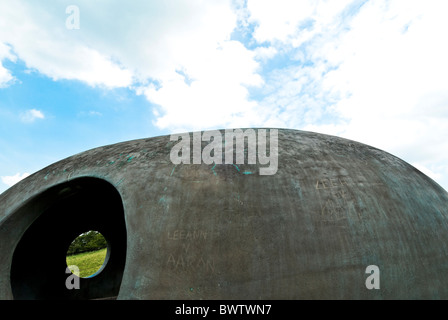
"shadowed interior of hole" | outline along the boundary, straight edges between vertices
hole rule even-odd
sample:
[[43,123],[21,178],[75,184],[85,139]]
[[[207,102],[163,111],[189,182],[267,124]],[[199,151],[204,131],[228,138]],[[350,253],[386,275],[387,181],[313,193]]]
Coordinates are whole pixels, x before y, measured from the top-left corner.
[[[15,217],[24,219],[28,216],[37,217],[33,219],[14,250],[10,275],[11,287],[14,299],[98,299],[118,296],[126,260],[126,227],[123,204],[120,194],[111,184],[101,179],[87,177],[73,180],[53,187],[39,195],[19,209]],[[71,290],[66,287],[67,277],[74,276],[67,267],[66,259],[68,247],[78,235],[89,230],[95,230],[101,233],[107,240],[109,254],[101,272],[90,278],[79,278],[81,288]]]

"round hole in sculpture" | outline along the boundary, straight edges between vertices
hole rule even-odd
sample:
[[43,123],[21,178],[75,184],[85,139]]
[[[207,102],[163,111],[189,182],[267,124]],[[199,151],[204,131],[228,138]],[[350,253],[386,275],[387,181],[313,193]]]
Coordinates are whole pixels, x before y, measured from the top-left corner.
[[[15,212],[14,218],[26,228],[15,248],[13,253],[10,276],[11,286],[14,299],[21,300],[64,299],[70,300],[83,299],[110,299],[118,296],[125,266],[127,237],[123,203],[120,195],[113,185],[101,179],[88,177],[82,177],[56,185],[38,195]],[[106,255],[98,270],[88,277],[82,276],[74,278],[67,264],[67,253],[72,243],[78,236],[92,230],[96,231],[102,235],[107,241]],[[79,286],[74,284],[79,280]],[[66,285],[73,283],[73,287]],[[80,266],[81,272],[84,267]]]
[[105,237],[99,232],[94,230],[90,230],[82,233],[72,241],[68,249],[66,258],[67,266],[71,272],[81,278],[91,278],[99,274],[104,269],[107,264],[110,252],[110,248],[108,248],[108,243]]

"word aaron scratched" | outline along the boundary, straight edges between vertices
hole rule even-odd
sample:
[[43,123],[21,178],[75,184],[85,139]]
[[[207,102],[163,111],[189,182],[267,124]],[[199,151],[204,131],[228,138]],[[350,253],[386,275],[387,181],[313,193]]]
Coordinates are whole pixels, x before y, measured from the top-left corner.
[[166,264],[167,267],[177,270],[188,271],[204,271],[210,273],[215,273],[215,261],[214,259],[201,254],[197,254],[197,252],[190,250],[192,244],[200,245],[210,239],[211,233],[203,230],[186,230],[178,229],[180,230],[169,231],[167,234],[167,239],[173,242],[180,244],[181,252],[173,253],[169,254]]

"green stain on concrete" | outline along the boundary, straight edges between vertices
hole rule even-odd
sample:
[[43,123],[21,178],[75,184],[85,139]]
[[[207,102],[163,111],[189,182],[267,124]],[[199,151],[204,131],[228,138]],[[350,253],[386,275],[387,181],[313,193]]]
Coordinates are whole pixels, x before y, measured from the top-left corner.
[[243,173],[241,174],[249,175],[254,173],[250,171],[247,171],[241,172],[239,167],[237,165],[233,164],[232,164],[237,170],[237,171]]

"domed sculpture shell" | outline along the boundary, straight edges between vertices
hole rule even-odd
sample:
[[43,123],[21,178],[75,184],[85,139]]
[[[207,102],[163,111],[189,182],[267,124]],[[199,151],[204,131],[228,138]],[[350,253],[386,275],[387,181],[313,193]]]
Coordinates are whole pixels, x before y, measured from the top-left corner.
[[[211,140],[199,138],[210,135],[210,131],[190,133],[189,164],[173,162],[173,151],[181,141],[167,136],[123,142],[86,151],[53,164],[26,178],[0,195],[0,299],[86,299],[110,297],[121,299],[448,299],[448,193],[432,180],[407,163],[388,153],[364,144],[332,136],[289,129],[266,129],[266,151],[277,154],[278,162],[271,174],[259,174],[268,164],[259,162],[261,149],[258,144],[256,164],[248,162],[249,148],[247,144],[242,152],[246,155],[245,163],[224,163],[224,151],[235,146],[225,139],[225,130],[218,131],[222,137],[223,163],[196,163]],[[67,289],[65,255],[70,241],[85,230],[98,230],[106,237],[111,253],[103,270],[92,278],[80,279],[80,289]],[[260,133],[260,129],[245,129]],[[269,150],[277,142],[277,148]]]

